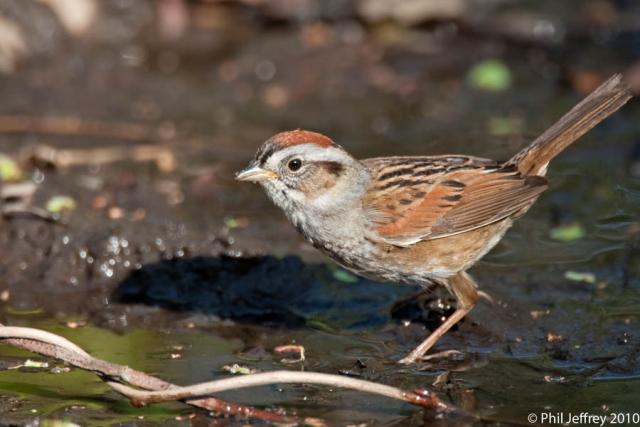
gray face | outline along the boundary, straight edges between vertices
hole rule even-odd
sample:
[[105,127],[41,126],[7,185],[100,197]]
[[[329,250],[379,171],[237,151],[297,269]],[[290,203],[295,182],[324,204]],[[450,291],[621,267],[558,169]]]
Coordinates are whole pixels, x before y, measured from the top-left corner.
[[341,210],[353,190],[359,191],[363,186],[358,185],[363,181],[363,168],[360,163],[338,146],[324,147],[311,143],[294,145],[287,147],[275,147],[269,141],[261,147],[250,167],[241,172],[237,178],[243,180],[248,180],[260,183],[274,203],[288,213],[292,209],[314,210],[319,213]]
[[337,148],[320,148],[313,144],[305,144],[292,147],[276,152],[265,161],[264,168],[277,174],[277,179],[262,182],[265,189],[279,206],[283,202],[275,200],[283,196],[289,199],[292,203],[309,204],[328,192],[344,178],[346,164],[343,164],[350,159],[345,152]]

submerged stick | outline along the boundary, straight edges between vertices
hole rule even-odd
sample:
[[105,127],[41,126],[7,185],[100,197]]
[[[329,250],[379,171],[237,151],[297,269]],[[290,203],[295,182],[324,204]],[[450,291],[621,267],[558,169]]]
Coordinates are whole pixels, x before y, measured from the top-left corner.
[[[190,405],[220,413],[232,415],[240,415],[272,422],[287,423],[304,423],[305,420],[230,402],[226,402],[212,397],[202,398],[218,392],[242,388],[273,384],[291,383],[324,385],[350,389],[400,400],[440,412],[465,414],[453,406],[441,401],[434,393],[424,390],[408,391],[377,383],[336,375],[312,372],[278,371],[228,378],[182,387],[164,381],[136,370],[92,357],[80,347],[63,337],[38,329],[18,327],[8,327],[0,325],[0,342],[61,360],[79,368],[96,373],[113,389],[128,398],[137,406],[168,401],[182,401]],[[136,389],[122,383],[126,383],[145,390]]]
[[[130,368],[94,358],[79,347],[62,337],[38,329],[7,327],[0,325],[0,342],[62,361],[79,368],[96,373],[112,388],[122,382],[126,382],[134,386],[147,390],[165,390],[178,386]],[[187,399],[182,401],[192,406],[225,415],[246,417],[276,423],[304,423],[303,419],[253,407],[211,397],[200,399]]]
[[455,408],[441,401],[434,393],[424,390],[415,392],[407,391],[390,386],[359,379],[336,375],[314,372],[292,371],[281,370],[269,372],[252,374],[243,376],[211,381],[184,387],[177,387],[167,390],[151,392],[140,391],[119,385],[116,389],[144,404],[180,400],[191,397],[211,395],[218,392],[265,385],[289,383],[294,384],[311,384],[350,389],[363,392],[387,397],[443,412],[453,412]]

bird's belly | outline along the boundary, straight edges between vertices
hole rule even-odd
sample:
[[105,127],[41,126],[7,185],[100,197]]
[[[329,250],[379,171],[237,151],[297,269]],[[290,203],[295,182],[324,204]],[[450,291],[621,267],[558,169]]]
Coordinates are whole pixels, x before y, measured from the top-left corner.
[[305,235],[306,239],[317,249],[332,259],[341,266],[359,276],[367,278],[376,281],[406,283],[402,278],[402,271],[394,267],[388,269],[379,262],[378,248],[371,242],[365,239],[360,239],[347,242],[341,241],[337,239],[331,240],[321,240]]
[[451,275],[439,270],[439,266],[432,263],[430,258],[422,260],[421,267],[416,269],[402,262],[391,261],[380,252],[380,248],[367,241],[361,241],[357,246],[341,246],[331,243],[325,243],[308,239],[315,247],[335,261],[344,268],[360,276],[376,281],[415,285],[425,285],[430,284],[437,278],[443,278]]
[[445,279],[470,268],[499,242],[512,224],[512,220],[508,219],[496,223],[463,233],[442,238],[423,241],[409,247],[389,247],[384,254],[384,263],[397,269],[404,271],[407,281],[421,281],[426,277],[432,280]]
[[417,285],[428,285],[435,282],[446,282],[447,278],[468,269],[498,243],[512,224],[512,220],[508,219],[471,231],[438,239],[422,241],[407,247],[376,244],[366,239],[361,239],[345,242],[337,239],[322,241],[306,236],[310,243],[346,269],[360,276],[378,281]]

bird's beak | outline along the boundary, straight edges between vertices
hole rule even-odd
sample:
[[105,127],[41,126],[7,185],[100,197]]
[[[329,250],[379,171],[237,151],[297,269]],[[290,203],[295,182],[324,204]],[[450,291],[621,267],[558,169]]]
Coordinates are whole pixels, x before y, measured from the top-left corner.
[[244,169],[237,173],[236,174],[235,179],[241,181],[257,182],[261,182],[273,179],[277,177],[276,173],[266,170],[252,163]]

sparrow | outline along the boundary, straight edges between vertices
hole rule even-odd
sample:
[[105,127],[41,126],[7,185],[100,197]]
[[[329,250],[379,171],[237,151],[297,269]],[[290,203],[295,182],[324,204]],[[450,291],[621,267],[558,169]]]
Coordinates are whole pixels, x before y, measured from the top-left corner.
[[279,133],[264,142],[248,166],[236,174],[236,180],[259,183],[273,203],[281,209],[292,224],[312,245],[355,274],[378,281],[424,286],[442,285],[453,295],[457,300],[456,311],[400,362],[412,363],[419,359],[451,328],[472,310],[481,294],[476,283],[467,271],[500,241],[514,221],[524,215],[548,186],[545,176],[550,161],[580,137],[625,104],[632,96],[629,88],[620,75],[615,74],[530,144],[508,160],[503,162],[465,155],[408,156],[386,157],[358,160],[328,137],[316,132],[296,130]]

